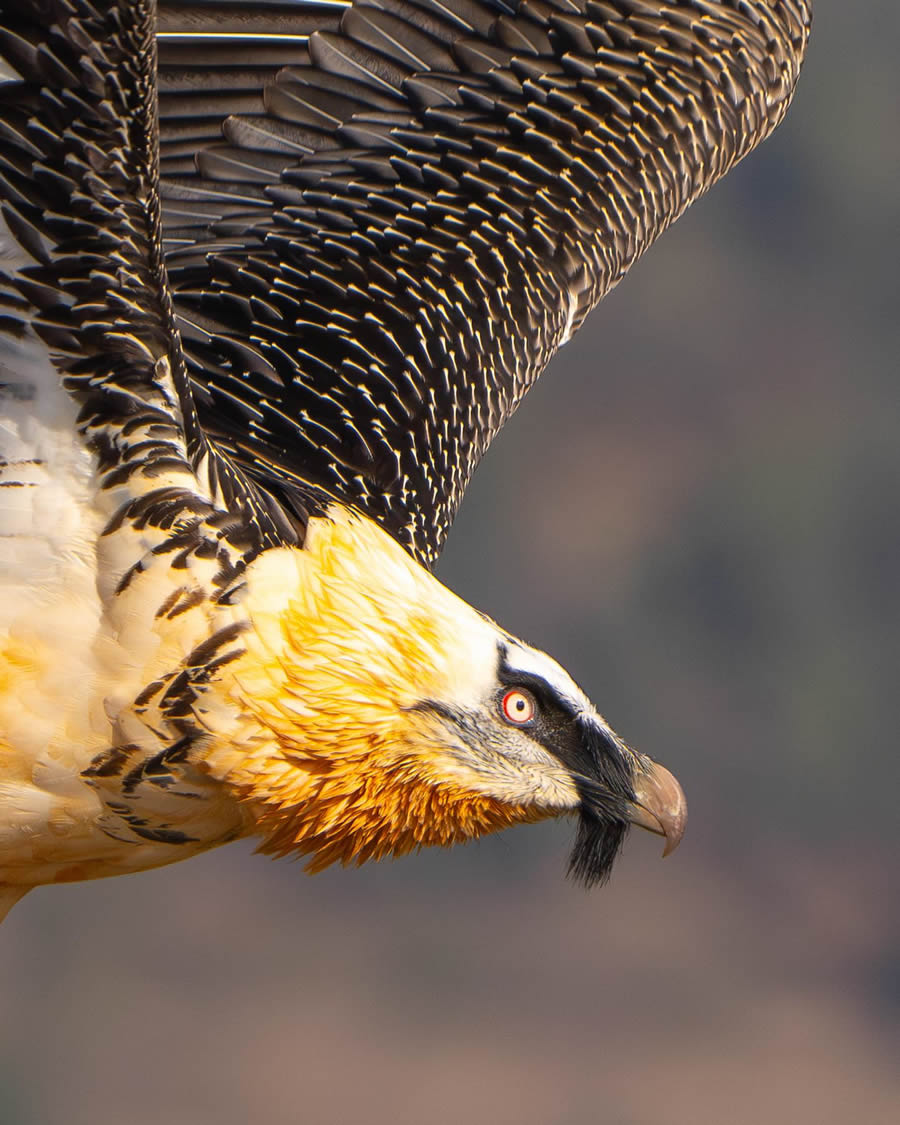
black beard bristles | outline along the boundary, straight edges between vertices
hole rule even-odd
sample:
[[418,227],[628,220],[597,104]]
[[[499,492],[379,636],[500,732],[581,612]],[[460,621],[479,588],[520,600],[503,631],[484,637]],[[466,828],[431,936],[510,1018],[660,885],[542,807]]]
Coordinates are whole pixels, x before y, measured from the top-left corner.
[[607,882],[616,858],[621,850],[629,827],[627,813],[630,802],[634,800],[632,760],[612,733],[594,721],[579,717],[574,725],[578,735],[577,749],[570,766],[581,800],[578,829],[568,865],[567,875],[587,889]]
[[579,822],[575,841],[568,863],[567,876],[587,889],[604,884],[608,881],[614,863],[623,845],[630,826],[625,821],[599,819],[586,810],[579,814]]

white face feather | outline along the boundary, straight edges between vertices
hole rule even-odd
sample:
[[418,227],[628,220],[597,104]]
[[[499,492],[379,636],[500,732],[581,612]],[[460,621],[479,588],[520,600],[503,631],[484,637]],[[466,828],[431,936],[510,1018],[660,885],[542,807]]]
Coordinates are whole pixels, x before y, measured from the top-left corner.
[[562,761],[539,741],[532,729],[514,726],[503,716],[502,699],[505,692],[516,687],[518,674],[526,691],[534,681],[542,681],[564,709],[579,717],[588,716],[606,727],[586,697],[555,659],[515,638],[484,617],[488,630],[479,637],[479,648],[468,666],[475,673],[465,694],[434,701],[448,706],[449,715],[445,724],[448,749],[444,756],[446,771],[475,792],[509,802],[560,811],[577,809],[581,799],[570,773]]
[[533,676],[544,680],[563,703],[567,704],[573,711],[597,717],[597,714],[588,698],[575,683],[565,669],[547,653],[529,646],[524,642],[508,634],[504,634],[508,644],[506,655],[508,665],[511,672],[519,671],[526,676]]

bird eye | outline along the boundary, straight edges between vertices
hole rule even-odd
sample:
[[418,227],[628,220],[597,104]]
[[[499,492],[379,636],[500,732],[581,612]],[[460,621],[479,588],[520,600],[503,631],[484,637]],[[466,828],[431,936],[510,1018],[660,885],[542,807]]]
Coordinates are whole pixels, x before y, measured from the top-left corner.
[[535,700],[531,693],[519,688],[507,690],[503,695],[501,701],[501,710],[504,718],[513,725],[521,726],[530,723],[534,718],[536,710]]

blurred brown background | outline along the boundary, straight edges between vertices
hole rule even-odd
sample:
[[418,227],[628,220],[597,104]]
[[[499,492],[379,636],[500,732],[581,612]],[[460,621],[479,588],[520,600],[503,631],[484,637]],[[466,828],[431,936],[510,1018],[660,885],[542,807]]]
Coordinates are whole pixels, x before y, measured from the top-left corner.
[[440,569],[464,596],[566,663],[624,736],[675,770],[689,795],[692,818],[681,850],[662,864],[656,839],[634,834],[610,887],[587,895],[562,880],[570,829],[556,824],[519,830],[466,848],[308,880],[297,865],[254,858],[243,844],[151,875],[34,892],[0,929],[0,1124],[14,1125],[240,1125],[244,1123],[574,1125],[894,1125],[899,1119],[898,695],[900,664],[900,401],[897,263],[900,226],[900,6],[892,0],[819,0],[811,50],[793,110],[776,136],[674,227],[569,344],[480,469]]

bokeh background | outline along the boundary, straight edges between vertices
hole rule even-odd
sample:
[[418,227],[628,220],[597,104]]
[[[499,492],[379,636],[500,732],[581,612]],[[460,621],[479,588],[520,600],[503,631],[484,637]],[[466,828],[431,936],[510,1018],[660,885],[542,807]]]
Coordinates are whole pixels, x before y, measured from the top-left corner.
[[900,398],[897,260],[900,229],[900,6],[892,0],[818,0],[813,41],[793,109],[778,134],[672,228],[564,350],[480,468],[439,571],[465,597],[566,663],[625,737],[675,770],[688,792],[692,819],[680,852],[662,864],[656,839],[635,834],[609,888],[587,894],[563,881],[569,827],[533,826],[457,850],[308,879],[297,865],[253,857],[244,844],[154,874],[32,893],[0,929],[0,1124],[5,1125],[243,1125],[248,1122],[387,1125],[479,1123],[537,1125],[894,1125],[900,1118],[900,897],[898,893],[898,674],[900,666]]

